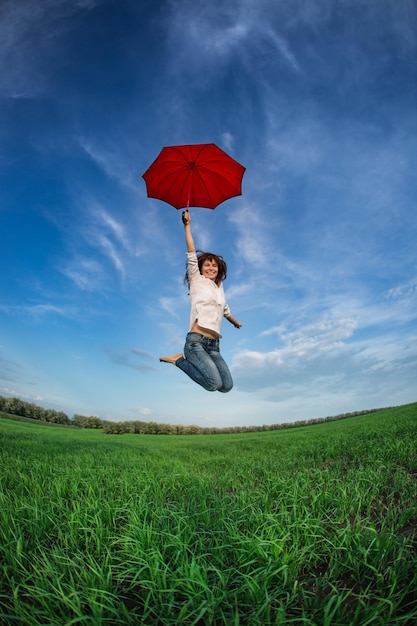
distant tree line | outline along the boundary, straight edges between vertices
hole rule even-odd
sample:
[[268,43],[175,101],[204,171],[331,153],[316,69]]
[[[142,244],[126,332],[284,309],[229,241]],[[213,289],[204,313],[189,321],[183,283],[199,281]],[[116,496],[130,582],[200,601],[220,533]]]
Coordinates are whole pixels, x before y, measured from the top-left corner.
[[393,407],[385,407],[339,414],[335,416],[330,416],[322,418],[315,418],[308,420],[301,420],[294,422],[288,422],[275,424],[242,426],[230,426],[221,428],[213,427],[202,427],[195,425],[175,425],[152,422],[130,421],[115,422],[107,421],[102,421],[102,428],[104,433],[109,434],[121,434],[125,433],[144,434],[170,434],[174,435],[193,434],[228,434],[280,430],[340,420],[365,414],[378,412]]
[[77,427],[80,428],[102,428],[102,420],[94,416],[84,416],[75,414],[72,419],[65,413],[61,411],[57,411],[53,409],[46,409],[33,403],[28,402],[15,397],[6,397],[0,396],[0,411],[12,415],[31,420],[37,420],[43,422]]
[[358,411],[320,418],[268,425],[232,426],[222,428],[212,427],[202,427],[195,425],[176,425],[153,422],[135,421],[123,421],[115,422],[101,419],[95,416],[85,416],[76,414],[71,418],[63,412],[44,408],[32,403],[24,401],[16,397],[0,397],[0,411],[21,418],[81,428],[100,429],[106,434],[121,434],[128,433],[139,434],[192,435],[241,433],[279,430],[323,423],[375,412],[384,409],[380,408]]
[[30,419],[38,420],[44,422],[66,425],[70,424],[70,419],[65,413],[51,409],[46,409],[35,404],[24,401],[16,397],[5,397],[0,396],[0,411],[13,415]]

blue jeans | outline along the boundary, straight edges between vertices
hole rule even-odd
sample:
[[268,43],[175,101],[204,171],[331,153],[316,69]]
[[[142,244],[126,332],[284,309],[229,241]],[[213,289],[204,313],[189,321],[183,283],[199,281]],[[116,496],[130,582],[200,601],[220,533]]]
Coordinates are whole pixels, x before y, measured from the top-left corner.
[[184,357],[180,357],[175,364],[193,380],[205,389],[209,391],[219,391],[225,393],[230,391],[233,386],[233,381],[228,366],[220,354],[219,343],[219,339],[213,339],[196,332],[191,332],[187,334],[184,350]]

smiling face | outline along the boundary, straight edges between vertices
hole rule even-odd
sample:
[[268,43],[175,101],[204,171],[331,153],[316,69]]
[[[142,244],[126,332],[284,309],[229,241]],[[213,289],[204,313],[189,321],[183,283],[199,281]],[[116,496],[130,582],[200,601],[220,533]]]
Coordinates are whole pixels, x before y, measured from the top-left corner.
[[201,268],[201,273],[204,277],[209,279],[215,281],[217,277],[219,269],[217,261],[213,258],[211,259],[207,259],[203,261]]
[[[227,276],[227,264],[221,256],[208,252],[197,251],[199,272],[202,276],[214,281],[218,287],[220,286]],[[189,285],[188,271],[185,276],[185,280]]]

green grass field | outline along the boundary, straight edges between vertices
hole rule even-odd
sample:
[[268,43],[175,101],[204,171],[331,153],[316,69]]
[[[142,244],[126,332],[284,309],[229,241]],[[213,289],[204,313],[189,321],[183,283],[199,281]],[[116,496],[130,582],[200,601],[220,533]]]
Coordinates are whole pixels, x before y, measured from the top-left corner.
[[0,622],[7,625],[47,626],[94,625],[251,625],[287,624],[324,626],[417,625],[417,532],[417,403],[338,421],[279,431],[224,435],[185,436],[145,435],[104,435],[101,431],[72,429],[0,419],[0,561],[1,565]]

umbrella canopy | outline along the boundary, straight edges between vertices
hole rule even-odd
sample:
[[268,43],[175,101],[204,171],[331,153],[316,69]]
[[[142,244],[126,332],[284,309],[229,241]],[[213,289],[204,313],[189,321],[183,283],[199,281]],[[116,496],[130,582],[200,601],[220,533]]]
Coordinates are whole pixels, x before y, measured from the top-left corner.
[[225,200],[242,194],[242,180],[245,168],[213,143],[207,144],[196,144],[164,147],[158,156],[143,175],[146,184],[148,197],[159,199],[168,203],[178,209],[192,207],[203,207],[213,209]]

